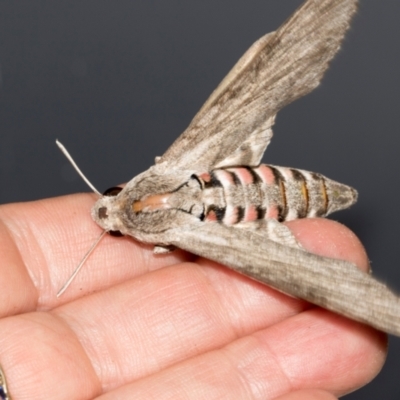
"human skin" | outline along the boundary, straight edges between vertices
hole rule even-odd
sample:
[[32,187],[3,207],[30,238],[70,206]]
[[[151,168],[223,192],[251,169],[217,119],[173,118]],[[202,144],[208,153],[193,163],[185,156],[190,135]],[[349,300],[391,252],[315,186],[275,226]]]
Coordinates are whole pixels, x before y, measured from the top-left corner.
[[[89,217],[96,195],[80,194],[33,202],[0,206],[0,333],[0,361],[7,378],[9,390],[14,399],[154,399],[229,399],[330,400],[352,391],[370,381],[381,370],[386,354],[386,335],[371,328],[278,292],[215,263],[178,250],[166,255],[152,255],[152,246],[139,243],[130,238],[105,237],[67,291],[58,300],[55,295],[102,230]],[[331,220],[313,219],[293,221],[287,224],[307,250],[323,255],[352,261],[364,270],[368,270],[368,259],[360,242],[347,228]]]

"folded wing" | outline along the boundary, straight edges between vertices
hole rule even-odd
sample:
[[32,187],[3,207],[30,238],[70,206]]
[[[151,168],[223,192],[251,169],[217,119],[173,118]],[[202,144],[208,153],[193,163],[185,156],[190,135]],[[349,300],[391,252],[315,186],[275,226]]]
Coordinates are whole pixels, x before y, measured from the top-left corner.
[[249,229],[241,229],[234,226],[227,226],[217,223],[192,225],[171,231],[171,244],[196,254],[226,265],[232,269],[277,289],[294,297],[300,298],[350,318],[367,324],[385,332],[400,336],[400,298],[370,275],[360,270],[352,263],[311,254],[293,245],[281,244],[275,241],[274,227],[270,230],[266,221],[265,226],[257,230]]

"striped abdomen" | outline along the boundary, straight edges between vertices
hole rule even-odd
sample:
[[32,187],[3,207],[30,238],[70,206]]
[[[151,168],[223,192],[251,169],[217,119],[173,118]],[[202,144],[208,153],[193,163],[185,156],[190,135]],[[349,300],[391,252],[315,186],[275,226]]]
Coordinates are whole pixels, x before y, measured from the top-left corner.
[[356,201],[357,195],[356,191],[350,187],[331,180],[319,174],[301,170],[261,164],[258,168],[240,167],[214,170],[209,174],[204,174],[199,177],[203,184],[204,220],[218,220],[228,225],[265,218],[274,218],[281,222],[306,217],[322,217],[334,211],[348,207]]

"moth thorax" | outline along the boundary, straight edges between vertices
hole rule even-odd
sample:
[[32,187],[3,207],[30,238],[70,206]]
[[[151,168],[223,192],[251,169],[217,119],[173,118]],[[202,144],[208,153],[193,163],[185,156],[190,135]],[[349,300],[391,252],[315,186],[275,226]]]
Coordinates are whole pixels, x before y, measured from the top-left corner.
[[166,194],[159,194],[153,195],[146,197],[142,200],[138,200],[133,202],[132,206],[132,210],[137,213],[140,212],[147,212],[156,210],[172,208],[169,202],[171,195],[172,194],[168,193]]

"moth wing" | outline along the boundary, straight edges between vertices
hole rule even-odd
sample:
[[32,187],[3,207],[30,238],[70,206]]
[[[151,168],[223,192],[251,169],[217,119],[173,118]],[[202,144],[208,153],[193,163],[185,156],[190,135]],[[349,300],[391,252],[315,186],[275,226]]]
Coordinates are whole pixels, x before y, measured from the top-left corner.
[[265,219],[259,220],[246,222],[242,222],[234,226],[235,229],[245,229],[250,230],[254,233],[260,235],[261,239],[265,240],[266,239],[273,241],[282,245],[304,250],[293,234],[287,226],[281,223],[274,219]]
[[255,232],[249,229],[239,229],[234,226],[227,226],[217,223],[199,223],[193,224],[171,230],[169,237],[170,244],[225,265],[236,271],[294,297],[300,298],[352,319],[362,322],[386,332],[400,336],[400,298],[392,292],[383,284],[374,279],[371,275],[361,271],[354,264],[339,260],[318,256],[300,249],[281,244],[269,238],[268,230]]
[[163,163],[170,168],[189,169],[201,172],[217,167],[240,165],[257,166],[272,136],[272,127],[276,113],[284,106],[313,90],[319,83],[330,61],[338,50],[356,7],[357,0],[309,0],[304,3],[278,30],[262,37],[248,50],[209,98],[182,135],[177,139],[160,159],[158,163]]
[[231,83],[235,81],[236,77],[248,68],[251,64],[254,58],[265,46],[274,34],[276,32],[270,32],[259,39],[251,45],[249,49],[245,52],[228,73],[209,97],[197,114],[198,115],[210,108],[210,107],[218,97],[228,89]]

